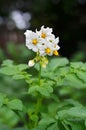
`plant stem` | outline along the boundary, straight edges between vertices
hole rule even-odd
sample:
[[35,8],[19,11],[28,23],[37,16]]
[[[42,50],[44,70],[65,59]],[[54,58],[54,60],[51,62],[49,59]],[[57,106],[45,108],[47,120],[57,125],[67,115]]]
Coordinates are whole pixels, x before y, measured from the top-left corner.
[[41,63],[39,61],[39,84],[40,86],[41,74]]
[[[35,115],[38,115],[40,108],[40,107],[42,103],[42,98],[43,100],[42,96],[38,96],[37,101],[35,112]],[[39,84],[39,88],[41,84],[41,63],[39,61],[39,78],[38,80]],[[38,123],[38,120],[37,120],[34,125],[34,127],[36,127]]]
[[36,106],[36,109],[35,114],[38,114],[39,110],[40,107],[42,102],[42,98],[38,98]]
[[[38,98],[36,106],[35,115],[38,115],[42,102],[42,98]],[[34,127],[36,127],[38,123],[38,120],[37,120],[34,125]]]

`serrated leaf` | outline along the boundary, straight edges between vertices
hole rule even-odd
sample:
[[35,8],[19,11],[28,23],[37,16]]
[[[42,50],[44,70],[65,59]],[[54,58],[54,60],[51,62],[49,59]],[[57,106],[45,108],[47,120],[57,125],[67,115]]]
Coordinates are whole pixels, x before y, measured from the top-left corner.
[[19,110],[22,111],[23,109],[23,105],[21,100],[17,99],[14,99],[10,101],[7,103],[7,106],[11,109],[15,110]]
[[68,99],[63,102],[69,104],[70,104],[70,105],[78,107],[82,107],[84,106],[77,101],[72,99]]

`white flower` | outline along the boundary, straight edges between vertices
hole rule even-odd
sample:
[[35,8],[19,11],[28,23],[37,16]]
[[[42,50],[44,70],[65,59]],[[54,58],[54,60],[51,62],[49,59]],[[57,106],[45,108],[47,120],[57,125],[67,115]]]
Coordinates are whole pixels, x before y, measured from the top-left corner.
[[56,38],[56,40],[53,36],[53,38],[50,38],[41,40],[40,44],[37,46],[40,48],[39,51],[40,55],[43,56],[47,55],[52,56],[54,53],[54,55],[58,55],[57,50],[58,50],[61,48],[58,46],[59,38]]
[[54,35],[52,33],[52,28],[46,27],[48,28],[44,28],[44,26],[42,26],[40,31],[35,30],[37,31],[36,32],[39,36],[41,38],[45,39],[49,37],[53,37]]
[[38,52],[38,48],[37,44],[39,43],[39,38],[38,34],[29,30],[28,30],[24,33],[26,37],[26,45],[30,50],[31,48],[34,52]]
[[53,47],[53,44],[46,40],[45,39],[44,44],[43,42],[40,46],[40,48],[39,52],[41,56],[50,55],[50,56],[53,55],[53,49],[52,51]]
[[59,50],[60,48],[58,45],[59,41],[59,37],[58,37],[52,41],[53,46],[53,50]]
[[29,60],[28,65],[30,67],[34,66],[35,64],[34,60]]
[[55,37],[52,33],[52,28],[46,27],[48,28],[44,28],[44,26],[42,26],[40,30],[40,31],[35,30],[37,31],[35,32],[31,32],[33,31],[28,30],[24,33],[26,37],[26,46],[30,49],[31,49],[35,52],[41,56],[46,56],[47,55],[52,56],[54,53],[54,55],[58,55],[58,51],[60,48],[58,45],[59,41],[59,37],[55,38]]

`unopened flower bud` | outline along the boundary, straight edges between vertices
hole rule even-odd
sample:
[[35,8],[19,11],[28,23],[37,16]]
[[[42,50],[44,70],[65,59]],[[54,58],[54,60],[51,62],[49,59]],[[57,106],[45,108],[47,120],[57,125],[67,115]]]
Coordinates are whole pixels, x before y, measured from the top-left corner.
[[34,66],[35,63],[34,60],[29,60],[28,65],[30,67]]
[[48,64],[48,59],[46,58],[44,62],[46,63],[44,64]]
[[44,62],[42,65],[43,68],[46,68],[46,64]]

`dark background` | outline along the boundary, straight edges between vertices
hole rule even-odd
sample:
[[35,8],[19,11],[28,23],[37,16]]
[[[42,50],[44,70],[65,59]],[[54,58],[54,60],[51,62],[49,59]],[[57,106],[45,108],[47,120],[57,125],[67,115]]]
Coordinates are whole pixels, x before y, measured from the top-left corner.
[[19,44],[25,44],[25,40],[24,33],[26,29],[32,29],[33,31],[37,28],[38,30],[43,24],[45,27],[49,27],[53,28],[53,32],[57,38],[58,35],[60,38],[60,42],[59,44],[61,48],[59,53],[60,53],[61,56],[70,58],[71,59],[80,60],[85,61],[86,60],[85,56],[86,58],[86,0],[0,0],[0,47],[5,50],[9,43],[10,42],[12,42],[16,44],[16,46]]

